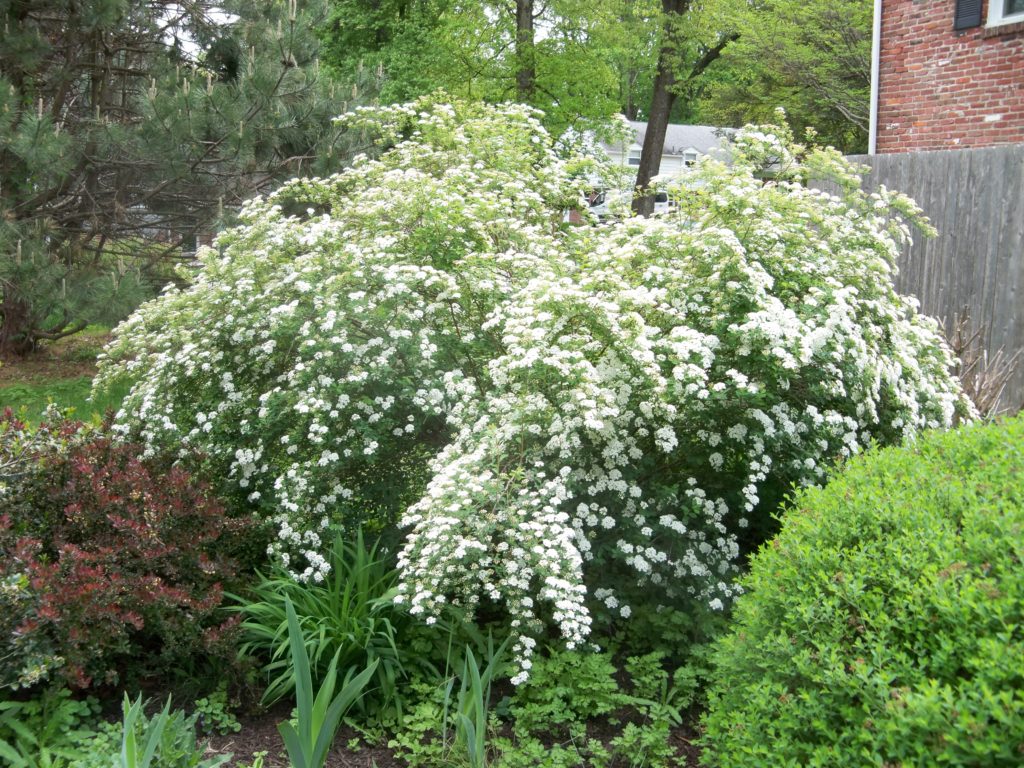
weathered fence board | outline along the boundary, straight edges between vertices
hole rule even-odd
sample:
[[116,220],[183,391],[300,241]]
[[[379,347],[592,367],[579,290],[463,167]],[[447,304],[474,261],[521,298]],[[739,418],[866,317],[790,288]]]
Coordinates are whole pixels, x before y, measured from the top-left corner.
[[[975,326],[983,325],[982,343],[990,355],[1001,349],[1009,355],[1024,349],[1024,144],[1006,147],[861,156],[849,158],[872,168],[864,183],[869,190],[881,185],[909,194],[921,206],[939,232],[936,238],[915,237],[912,245],[904,249],[896,282],[899,291],[919,298],[923,311],[942,320],[949,327],[965,306]],[[1024,359],[1021,360],[1001,399],[1005,407],[1020,408],[1024,401]]]

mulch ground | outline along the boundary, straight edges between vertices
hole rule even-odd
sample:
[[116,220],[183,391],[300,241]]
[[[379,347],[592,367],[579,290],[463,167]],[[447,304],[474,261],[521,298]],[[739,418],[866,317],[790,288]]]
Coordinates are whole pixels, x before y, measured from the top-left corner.
[[[291,707],[284,707],[262,715],[247,718],[239,717],[242,727],[240,733],[209,737],[209,754],[234,753],[232,765],[239,762],[250,765],[258,753],[267,752],[262,761],[264,768],[288,768],[289,764],[277,725],[289,717]],[[339,731],[326,763],[327,768],[403,768],[406,764],[395,759],[391,751],[385,747],[371,747],[360,744],[359,750],[348,749],[347,745],[359,735],[351,729],[343,727]]]
[[[290,706],[282,706],[264,714],[248,717],[238,716],[243,728],[239,733],[209,737],[209,754],[233,753],[234,757],[231,764],[242,763],[250,765],[258,753],[267,752],[262,761],[264,768],[288,768],[289,763],[276,725],[290,716]],[[406,763],[394,757],[393,752],[385,747],[366,746],[359,738],[359,734],[350,728],[341,728],[334,742],[334,746],[327,759],[326,768],[406,768]],[[672,732],[671,742],[678,756],[677,768],[698,768],[700,749],[692,742],[696,737],[692,729],[685,726]],[[347,749],[348,745],[358,740],[360,744],[357,750]]]

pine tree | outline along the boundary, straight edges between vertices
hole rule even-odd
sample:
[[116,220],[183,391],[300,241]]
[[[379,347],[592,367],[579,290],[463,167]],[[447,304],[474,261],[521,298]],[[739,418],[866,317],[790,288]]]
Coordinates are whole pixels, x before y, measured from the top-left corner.
[[112,321],[127,311],[159,280],[240,201],[286,177],[336,166],[345,149],[330,121],[358,91],[337,88],[320,74],[315,29],[325,11],[320,0],[260,6],[235,0],[216,4],[203,0],[0,0],[0,218],[0,355],[25,354],[41,341],[68,335],[95,321]]

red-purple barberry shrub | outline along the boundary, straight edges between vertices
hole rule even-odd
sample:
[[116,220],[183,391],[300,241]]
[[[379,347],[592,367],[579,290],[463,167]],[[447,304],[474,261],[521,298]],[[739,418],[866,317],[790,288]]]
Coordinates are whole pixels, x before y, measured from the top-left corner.
[[[18,601],[19,619],[0,640],[8,652],[0,653],[0,685],[29,685],[55,669],[71,685],[82,688],[172,670],[199,654],[216,653],[231,625],[219,611],[225,581],[234,578],[236,563],[223,553],[232,549],[231,542],[248,524],[228,517],[220,503],[185,471],[160,460],[139,460],[137,446],[112,441],[104,431],[65,420],[31,429],[7,415],[0,423],[0,577]],[[32,636],[32,657],[17,651]]]

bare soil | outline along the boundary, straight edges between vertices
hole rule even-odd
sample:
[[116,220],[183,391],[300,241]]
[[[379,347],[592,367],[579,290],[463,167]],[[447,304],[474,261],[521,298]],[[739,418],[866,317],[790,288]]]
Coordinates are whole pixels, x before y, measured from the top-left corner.
[[[289,768],[289,764],[277,724],[289,717],[290,707],[282,707],[262,715],[247,718],[239,717],[242,727],[240,733],[209,737],[209,754],[234,753],[232,765],[239,763],[250,765],[257,754],[265,752],[263,759],[263,768]],[[358,750],[347,749],[348,745],[359,736],[353,729],[343,727],[339,732],[326,762],[326,768],[404,768],[405,763],[397,760],[387,747],[369,747],[361,744]]]

